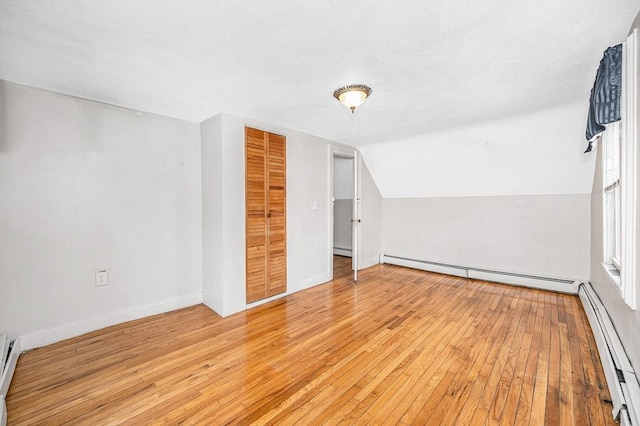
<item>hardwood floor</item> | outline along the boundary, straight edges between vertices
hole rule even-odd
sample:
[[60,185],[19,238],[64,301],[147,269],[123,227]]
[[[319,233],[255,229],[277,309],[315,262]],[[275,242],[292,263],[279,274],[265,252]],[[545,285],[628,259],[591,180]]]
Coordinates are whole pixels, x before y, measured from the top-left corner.
[[334,258],[333,264],[334,270],[333,272],[334,276],[334,280],[338,280],[345,279],[347,280],[353,276],[352,261],[351,257],[349,257],[334,255],[333,260]]
[[609,397],[594,340],[577,297],[429,273],[382,264],[360,272],[358,284],[352,284],[348,258],[336,258],[336,280],[224,319],[200,305],[111,327],[21,355],[7,400],[9,425],[111,424],[318,424],[419,424],[594,425],[613,424]]

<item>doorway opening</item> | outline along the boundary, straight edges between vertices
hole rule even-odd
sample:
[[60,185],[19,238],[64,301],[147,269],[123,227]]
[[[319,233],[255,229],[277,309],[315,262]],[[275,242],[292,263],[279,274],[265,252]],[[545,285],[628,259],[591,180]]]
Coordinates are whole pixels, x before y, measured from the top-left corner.
[[338,152],[334,150],[331,157],[332,163],[332,238],[331,257],[333,261],[333,279],[340,278],[338,274],[345,275],[353,273],[353,280],[357,282],[359,230],[359,218],[358,171],[357,152],[353,151],[349,153]]

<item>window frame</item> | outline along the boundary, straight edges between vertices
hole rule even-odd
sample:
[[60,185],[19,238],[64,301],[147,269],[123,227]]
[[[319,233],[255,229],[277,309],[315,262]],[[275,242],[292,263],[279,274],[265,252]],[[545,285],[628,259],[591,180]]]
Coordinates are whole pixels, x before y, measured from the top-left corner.
[[603,199],[604,263],[619,270],[621,269],[621,220],[621,161],[622,129],[621,120],[607,125],[605,130],[600,136],[602,147],[602,157],[603,171],[602,175],[603,185]]
[[[637,202],[638,173],[637,168],[637,140],[638,70],[638,30],[634,29],[623,45],[621,117],[618,125],[609,125],[602,136],[603,186],[603,266],[608,275],[615,284],[623,300],[634,311],[637,307]],[[616,182],[607,177],[607,171],[612,171],[607,162],[607,145],[612,139],[619,138],[619,178]],[[614,201],[619,208],[613,212],[619,212],[619,216],[614,221],[614,245],[619,243],[619,254],[612,245],[609,200],[612,195],[619,198]]]

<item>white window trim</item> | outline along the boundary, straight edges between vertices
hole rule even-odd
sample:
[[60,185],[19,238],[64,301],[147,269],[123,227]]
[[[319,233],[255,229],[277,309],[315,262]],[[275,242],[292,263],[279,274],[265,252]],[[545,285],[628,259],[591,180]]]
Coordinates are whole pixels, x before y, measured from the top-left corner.
[[[603,183],[603,243],[604,263],[609,265],[606,270],[614,273],[616,284],[620,287],[619,273],[610,268],[621,269],[620,257],[621,247],[621,184],[621,148],[624,130],[622,126],[623,120],[606,125],[606,130],[598,136],[602,145]],[[611,202],[615,203],[616,218],[612,222],[611,213]],[[617,154],[610,157],[616,150]],[[613,159],[618,164],[612,164]],[[624,105],[624,98],[620,104]]]
[[[635,310],[637,306],[637,191],[638,180],[637,161],[638,126],[636,110],[638,103],[637,73],[639,69],[638,64],[638,30],[636,28],[624,43],[623,70],[623,98],[621,104],[621,115],[623,136],[620,151],[620,236],[620,261],[605,258],[602,265],[607,274],[615,284],[622,298],[631,309]],[[607,225],[606,198],[603,195],[604,255],[609,256],[609,251],[607,247]]]
[[611,262],[616,269],[619,270],[621,269],[621,264],[619,260],[617,258],[613,257],[611,258]]
[[621,112],[624,125],[623,130],[624,134],[621,152],[621,255],[620,263],[622,267],[620,271],[621,294],[626,303],[635,311],[637,302],[637,213],[637,187],[638,183],[637,164],[637,121],[638,89],[637,85],[638,59],[638,30],[636,28],[627,39],[625,46],[627,52],[623,74],[624,81],[623,85],[625,102]]

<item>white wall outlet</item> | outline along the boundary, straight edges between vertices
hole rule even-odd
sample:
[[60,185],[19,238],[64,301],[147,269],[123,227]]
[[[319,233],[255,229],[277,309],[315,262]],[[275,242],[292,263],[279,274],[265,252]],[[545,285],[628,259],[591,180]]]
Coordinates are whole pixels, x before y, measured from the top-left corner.
[[108,275],[107,270],[100,270],[96,272],[95,279],[95,285],[98,286],[106,286],[108,283]]

